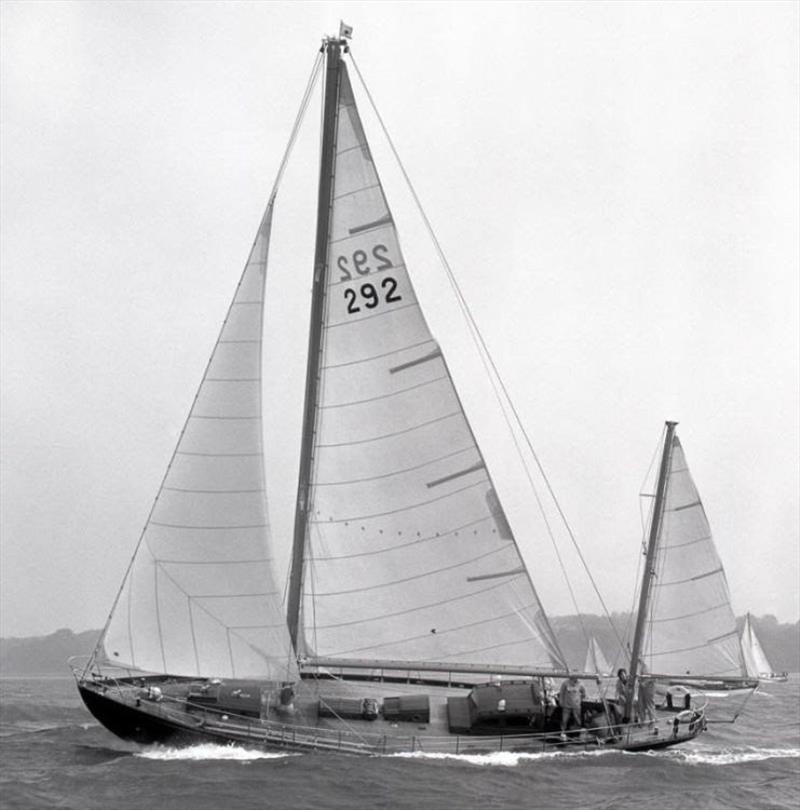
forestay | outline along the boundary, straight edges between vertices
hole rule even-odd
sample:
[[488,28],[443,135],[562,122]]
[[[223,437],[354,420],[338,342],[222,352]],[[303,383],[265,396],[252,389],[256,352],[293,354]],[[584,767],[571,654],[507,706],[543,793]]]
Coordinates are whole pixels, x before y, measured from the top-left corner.
[[712,538],[709,524],[697,490],[690,474],[679,439],[674,435],[670,453],[664,507],[655,560],[653,584],[643,657],[647,671],[658,674],[729,677],[744,676],[741,652],[726,577]]
[[306,654],[349,659],[491,663],[564,668],[563,660],[536,595],[458,397],[440,349],[430,333],[409,280],[393,222],[354,101],[345,65],[341,69],[328,257],[329,273],[324,311],[305,561],[302,619]]
[[194,402],[104,636],[104,650],[109,662],[144,670],[174,674],[295,680],[296,668],[272,568],[264,482],[261,375],[263,301],[272,207],[270,203]]

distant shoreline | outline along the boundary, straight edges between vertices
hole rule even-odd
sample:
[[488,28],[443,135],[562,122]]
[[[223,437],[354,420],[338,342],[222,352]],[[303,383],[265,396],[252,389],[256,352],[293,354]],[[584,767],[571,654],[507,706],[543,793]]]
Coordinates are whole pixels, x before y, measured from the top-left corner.
[[[76,656],[90,656],[102,631],[98,629],[76,632],[63,628],[44,636],[0,638],[0,679],[32,677],[43,678],[71,678],[67,660]],[[626,660],[626,655],[621,652],[615,633],[606,617],[587,615],[579,619],[575,616],[558,616],[551,618],[551,624],[561,643],[561,648],[571,667],[581,668],[585,659],[587,641],[583,632],[594,637],[610,662]],[[753,624],[771,664],[776,672],[800,673],[800,621],[793,623],[779,623],[773,615],[751,616]],[[629,620],[628,613],[615,613],[610,616],[618,634],[622,635]],[[740,631],[745,617],[737,617],[737,625]]]

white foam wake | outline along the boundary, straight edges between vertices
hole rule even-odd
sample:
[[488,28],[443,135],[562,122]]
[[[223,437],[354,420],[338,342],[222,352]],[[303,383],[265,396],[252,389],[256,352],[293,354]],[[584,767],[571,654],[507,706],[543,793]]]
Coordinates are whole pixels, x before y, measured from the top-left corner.
[[289,753],[269,752],[229,745],[221,745],[213,743],[204,743],[180,748],[175,747],[153,746],[143,751],[135,753],[134,756],[148,759],[169,761],[174,760],[198,761],[203,760],[228,760],[244,762],[259,760],[280,759],[294,755]]
[[695,766],[700,765],[718,766],[760,761],[776,758],[800,758],[800,748],[774,748],[738,747],[727,749],[710,750],[696,749],[671,749],[667,751],[623,752],[616,750],[606,750],[571,752],[566,751],[535,753],[509,752],[494,752],[483,754],[463,754],[412,752],[386,755],[395,758],[401,758],[427,760],[453,760],[483,766],[514,767],[527,762],[547,760],[560,760],[566,758],[608,756],[623,753],[627,756],[660,758]]
[[701,748],[687,749],[671,749],[666,752],[656,752],[626,753],[630,756],[668,757],[673,760],[691,765],[707,765],[718,766],[762,761],[770,759],[795,758],[800,758],[800,748],[774,748],[747,746],[736,747],[719,749],[705,749]]
[[413,752],[391,754],[386,756],[397,758],[432,760],[451,760],[484,766],[494,766],[513,767],[525,762],[580,757],[593,757],[609,755],[617,752],[610,750],[597,750],[595,751],[582,751],[578,752],[554,751],[538,753],[530,753],[503,751],[494,752],[483,754],[464,754]]
[[675,751],[674,756],[692,765],[726,765],[761,761],[769,759],[800,758],[800,748],[762,748],[747,746],[713,751],[691,750]]

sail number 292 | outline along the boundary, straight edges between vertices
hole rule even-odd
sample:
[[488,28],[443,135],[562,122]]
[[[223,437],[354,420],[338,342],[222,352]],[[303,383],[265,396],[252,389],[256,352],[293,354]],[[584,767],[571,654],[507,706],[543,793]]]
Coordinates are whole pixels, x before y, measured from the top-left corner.
[[[367,309],[373,309],[383,302],[392,303],[403,300],[401,295],[396,292],[397,280],[390,276],[384,276],[378,284],[364,283],[357,287],[346,288],[343,293],[347,304],[347,313],[354,314],[360,312],[362,306]],[[388,249],[384,244],[377,244],[371,248],[371,256],[364,250],[358,249],[350,256],[341,255],[337,259],[337,266],[341,271],[340,282],[352,281],[359,276],[367,276],[372,272],[390,269],[394,266],[387,255]]]

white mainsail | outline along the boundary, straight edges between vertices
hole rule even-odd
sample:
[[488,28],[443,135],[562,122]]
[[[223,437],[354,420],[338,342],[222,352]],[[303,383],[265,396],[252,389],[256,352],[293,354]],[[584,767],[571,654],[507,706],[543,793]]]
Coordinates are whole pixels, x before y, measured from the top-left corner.
[[328,249],[329,274],[324,313],[306,541],[302,618],[305,653],[337,659],[427,661],[564,667],[563,659],[533,588],[439,348],[427,326],[406,271],[395,228],[353,98],[345,65],[341,66],[331,224]]
[[103,638],[106,659],[121,666],[185,676],[256,677],[279,681],[296,679],[296,667],[271,560],[264,479],[261,375],[263,301],[272,206],[270,202],[218,339]]
[[774,673],[763,649],[752,625],[750,614],[747,613],[741,637],[741,644],[747,675],[755,678],[768,676]]
[[679,438],[674,435],[669,453],[663,515],[657,545],[649,613],[642,658],[647,670],[656,674],[728,677],[743,677],[745,673],[726,577],[712,538],[710,527],[698,492],[690,474]]

